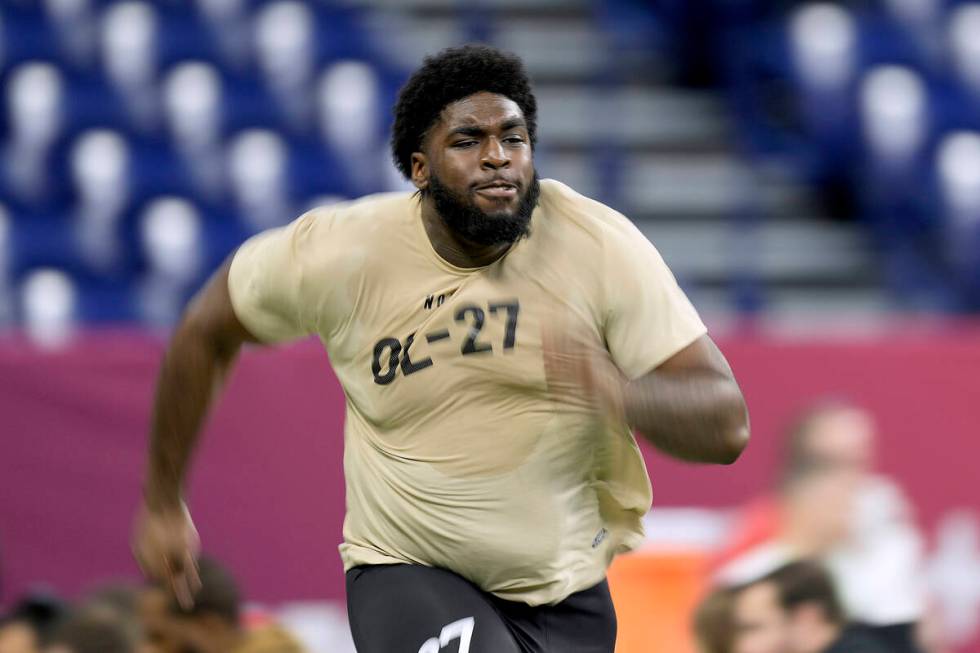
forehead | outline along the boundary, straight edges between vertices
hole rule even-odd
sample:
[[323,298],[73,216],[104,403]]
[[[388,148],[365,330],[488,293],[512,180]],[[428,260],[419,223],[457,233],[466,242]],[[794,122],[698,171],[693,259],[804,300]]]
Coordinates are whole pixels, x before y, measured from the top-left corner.
[[761,583],[745,589],[736,596],[734,608],[735,618],[738,621],[755,619],[768,614],[779,611],[778,599],[776,587],[771,583]]
[[447,105],[443,110],[437,123],[436,128],[452,129],[460,126],[474,127],[490,127],[511,119],[524,119],[523,114],[519,106],[512,100],[503,95],[487,92],[479,92],[456,101]]

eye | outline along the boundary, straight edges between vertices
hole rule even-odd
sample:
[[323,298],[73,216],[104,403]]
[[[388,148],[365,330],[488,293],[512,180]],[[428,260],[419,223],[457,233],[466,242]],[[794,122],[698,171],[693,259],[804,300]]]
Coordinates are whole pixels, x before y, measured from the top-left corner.
[[460,148],[460,149],[469,147],[477,143],[475,140],[465,140],[463,141],[459,141],[453,144],[453,148]]
[[504,141],[508,143],[515,143],[520,144],[525,142],[525,140],[522,136],[518,135],[513,135],[505,138]]

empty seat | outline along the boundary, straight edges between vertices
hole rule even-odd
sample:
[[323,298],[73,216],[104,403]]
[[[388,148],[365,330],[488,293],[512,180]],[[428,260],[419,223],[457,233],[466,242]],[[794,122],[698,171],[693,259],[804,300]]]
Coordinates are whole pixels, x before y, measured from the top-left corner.
[[140,223],[140,241],[149,274],[184,284],[194,280],[200,275],[203,261],[202,229],[200,213],[189,200],[172,196],[159,198],[150,203],[143,212]]
[[201,62],[185,62],[172,69],[163,84],[163,100],[169,136],[197,192],[210,201],[218,201],[223,189],[223,173],[221,165],[222,107],[222,85],[220,75],[212,65]]
[[927,134],[927,99],[925,87],[919,75],[909,68],[897,66],[879,66],[869,71],[862,82],[860,98],[861,120],[866,143],[874,161],[884,168],[899,168],[913,161],[922,149]]
[[6,88],[6,104],[9,121],[9,127],[5,149],[5,165],[8,190],[21,201],[31,202],[38,200],[48,189],[47,167],[49,150],[61,132],[65,102],[62,75],[52,64],[39,62],[28,62],[19,66],[12,72]]
[[271,91],[286,122],[294,129],[305,130],[311,125],[313,111],[310,89],[313,77],[316,55],[313,11],[303,3],[293,0],[282,0],[268,5],[258,12],[254,20],[255,50],[259,69],[266,85]]
[[975,96],[980,97],[980,38],[980,4],[964,4],[952,13],[949,20],[947,34],[947,41],[956,74],[963,85]]
[[201,273],[204,260],[201,217],[192,203],[186,199],[175,197],[162,197],[151,202],[144,211],[140,220],[140,243],[147,264],[146,271],[139,290],[139,303],[144,321],[152,325],[165,326],[176,321],[192,283],[197,281]]
[[827,3],[815,3],[803,7],[795,12],[791,18],[789,35],[796,72],[803,85],[817,91],[829,91],[843,88],[851,79],[855,71],[857,30],[852,16],[844,7]]
[[39,269],[29,274],[22,283],[20,295],[24,330],[29,339],[41,348],[57,348],[65,345],[69,342],[75,328],[77,305],[76,289],[72,280],[63,272],[53,269]]
[[949,134],[942,140],[937,153],[937,175],[945,213],[945,224],[944,245],[948,259],[959,270],[971,278],[974,286],[980,289],[980,248],[980,159],[980,132],[960,131]]
[[368,63],[357,61],[341,61],[324,70],[319,80],[317,92],[318,121],[322,137],[327,143],[345,153],[362,153],[376,149],[379,144],[380,131],[379,118],[380,114],[378,80],[373,68]]
[[13,304],[10,289],[11,281],[10,276],[13,248],[11,233],[11,222],[6,207],[0,204],[0,329],[6,329],[13,321]]
[[273,131],[264,129],[251,129],[238,134],[229,144],[226,157],[226,164],[234,200],[242,220],[250,230],[256,231],[284,223],[292,217],[292,210],[290,206],[287,175],[288,151],[282,137]]
[[102,61],[106,76],[123,99],[129,118],[134,127],[146,131],[156,126],[158,117],[158,105],[155,89],[158,61],[158,19],[152,4],[132,0],[108,6],[102,18],[100,39]]
[[76,195],[74,211],[75,226],[80,257],[91,270],[106,274],[117,271],[124,260],[118,224],[129,201],[129,180],[130,158],[129,148],[124,138],[119,134],[110,130],[99,129],[83,133],[74,143],[71,153],[70,168]]

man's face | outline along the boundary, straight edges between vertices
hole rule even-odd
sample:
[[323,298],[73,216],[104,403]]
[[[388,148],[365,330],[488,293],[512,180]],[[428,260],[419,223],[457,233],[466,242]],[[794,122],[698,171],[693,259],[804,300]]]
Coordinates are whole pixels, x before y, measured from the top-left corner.
[[790,642],[790,625],[788,616],[778,603],[777,588],[771,583],[762,583],[746,588],[737,595],[734,602],[733,621],[735,632],[733,653],[792,653]]
[[864,475],[872,468],[874,460],[875,425],[871,415],[859,409],[846,408],[827,413],[820,417],[813,426],[805,441],[807,452],[815,460],[825,466],[851,470],[854,474]]
[[423,151],[413,155],[413,184],[430,193],[440,216],[456,234],[477,245],[497,245],[516,241],[528,233],[531,215],[538,198],[539,191],[528,131],[522,112],[515,102],[501,95],[485,92],[480,92],[448,105],[423,141]]

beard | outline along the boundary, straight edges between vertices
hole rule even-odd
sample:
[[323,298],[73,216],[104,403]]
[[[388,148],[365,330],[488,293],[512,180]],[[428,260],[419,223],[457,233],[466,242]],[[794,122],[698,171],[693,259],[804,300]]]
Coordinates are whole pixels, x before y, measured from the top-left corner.
[[484,246],[489,246],[513,243],[530,235],[530,225],[532,213],[538,202],[540,191],[539,178],[535,172],[531,183],[521,197],[515,210],[502,210],[486,213],[476,205],[474,199],[469,196],[462,196],[444,185],[435,174],[430,174],[428,190],[432,196],[435,208],[447,226],[455,233],[470,242]]

